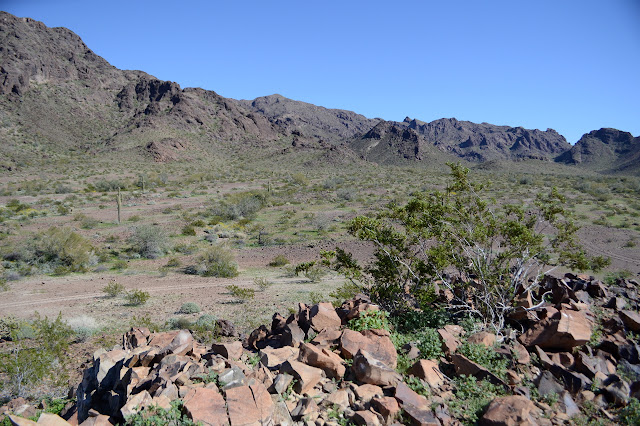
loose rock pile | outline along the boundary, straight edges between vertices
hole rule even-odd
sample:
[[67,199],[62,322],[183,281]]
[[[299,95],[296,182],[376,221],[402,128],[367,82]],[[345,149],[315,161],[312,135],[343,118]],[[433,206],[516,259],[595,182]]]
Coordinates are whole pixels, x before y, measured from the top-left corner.
[[[608,287],[590,277],[569,275],[563,278],[546,277],[538,295],[522,294],[512,320],[527,330],[518,336],[508,336],[498,343],[495,335],[483,331],[465,337],[461,327],[450,325],[438,330],[445,356],[440,359],[421,359],[415,347],[410,346],[400,355],[415,359],[407,374],[415,376],[431,392],[428,398],[414,391],[404,375],[397,373],[398,354],[386,330],[354,331],[343,326],[365,311],[379,309],[363,296],[346,302],[336,310],[329,302],[308,306],[300,303],[297,313],[285,318],[275,313],[270,327],[262,326],[255,330],[242,342],[238,340],[205,346],[197,342],[187,330],[153,333],[144,328],[134,328],[124,335],[122,347],[95,352],[93,366],[85,370],[82,382],[77,389],[77,405],[66,414],[68,424],[103,425],[123,422],[127,417],[153,405],[169,410],[172,401],[182,400],[182,410],[189,418],[204,425],[337,425],[345,419],[364,425],[387,425],[400,422],[421,425],[452,425],[461,424],[449,412],[447,402],[454,397],[456,389],[450,377],[465,375],[488,381],[503,389],[506,395],[492,400],[479,422],[488,425],[538,425],[564,424],[580,413],[580,407],[588,401],[602,418],[616,419],[609,409],[623,406],[633,397],[640,398],[640,345],[628,336],[640,332],[640,317],[638,313],[638,282],[619,280],[618,285]],[[458,352],[463,337],[469,342],[493,348],[508,361],[508,369],[502,378]],[[532,392],[542,395],[558,394],[558,402],[552,406],[532,396]],[[546,294],[551,299],[539,309],[531,310],[532,300]],[[11,419],[17,424],[27,424],[15,416]]]

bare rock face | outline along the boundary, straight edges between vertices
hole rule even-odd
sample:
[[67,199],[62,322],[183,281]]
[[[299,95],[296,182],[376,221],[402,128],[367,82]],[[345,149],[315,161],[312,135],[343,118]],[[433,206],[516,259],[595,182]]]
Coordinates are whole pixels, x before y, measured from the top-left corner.
[[318,384],[324,375],[323,370],[305,364],[298,361],[287,361],[280,367],[281,373],[288,373],[295,377],[297,381],[294,387],[297,393],[302,394],[312,389],[317,384]]
[[211,348],[213,353],[222,355],[224,357],[229,359],[233,359],[237,360],[241,358],[243,351],[242,343],[239,340],[234,342],[224,343],[214,343]]
[[626,327],[630,330],[634,332],[640,332],[640,315],[638,312],[627,310],[623,310],[619,312],[619,315]]
[[526,347],[538,346],[544,349],[565,350],[570,351],[573,347],[585,345],[590,339],[592,332],[592,326],[591,322],[582,312],[563,309],[550,317],[543,320],[537,323],[524,334],[519,337],[520,342]]
[[408,372],[413,375],[427,382],[432,389],[436,389],[445,382],[445,377],[439,368],[437,363],[432,360],[419,360],[410,368]]
[[538,424],[536,420],[538,409],[533,402],[522,396],[516,395],[512,395],[494,399],[489,406],[479,423],[488,426],[509,426],[516,425],[533,426]]

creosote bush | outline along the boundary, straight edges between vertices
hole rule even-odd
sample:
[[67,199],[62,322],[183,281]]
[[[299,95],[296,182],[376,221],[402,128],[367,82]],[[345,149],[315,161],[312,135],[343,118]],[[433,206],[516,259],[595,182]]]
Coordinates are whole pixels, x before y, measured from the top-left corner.
[[163,255],[166,251],[168,238],[164,230],[160,226],[154,225],[142,225],[134,227],[133,232],[129,239],[133,250],[141,256],[150,259],[154,259]]
[[285,266],[286,265],[290,263],[288,259],[283,255],[278,255],[270,262],[269,262],[268,266],[275,267]]
[[108,284],[104,287],[102,288],[102,292],[108,297],[113,298],[125,292],[125,287],[121,284],[114,280],[110,280]]
[[223,246],[216,245],[209,248],[206,252],[199,256],[196,271],[199,275],[205,276],[231,278],[238,275],[237,265],[234,260],[234,255],[230,250]]
[[236,285],[229,285],[225,287],[233,297],[237,299],[241,303],[254,299],[255,295],[255,290],[250,288],[243,288]]
[[560,264],[574,270],[599,269],[607,265],[609,260],[600,257],[590,258],[578,243],[576,233],[578,229],[564,206],[565,198],[555,188],[548,194],[540,194],[532,205],[497,205],[481,195],[483,186],[469,181],[467,169],[458,164],[449,163],[452,178],[445,191],[415,194],[404,206],[392,202],[376,217],[358,216],[349,224],[349,232],[360,239],[374,243],[376,247],[373,265],[363,268],[349,254],[339,249],[324,256],[333,258],[332,266],[371,295],[374,301],[391,310],[405,310],[416,302],[424,308],[435,300],[434,283],[451,292],[453,299],[447,306],[454,312],[471,314],[499,334],[505,326],[506,316],[515,309],[514,300],[517,294],[537,288],[540,276]]
[[150,297],[149,293],[142,290],[136,289],[126,293],[125,298],[127,301],[127,305],[132,306],[138,306],[143,305],[147,302]]

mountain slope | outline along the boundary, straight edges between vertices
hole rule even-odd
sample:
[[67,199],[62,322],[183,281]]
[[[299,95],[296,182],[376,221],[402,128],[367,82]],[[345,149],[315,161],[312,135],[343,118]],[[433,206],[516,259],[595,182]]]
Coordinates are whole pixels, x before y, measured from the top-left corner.
[[579,141],[569,150],[557,157],[556,162],[580,166],[592,170],[609,173],[624,172],[636,174],[640,172],[640,137],[633,137],[631,133],[609,128],[603,128],[583,135]]

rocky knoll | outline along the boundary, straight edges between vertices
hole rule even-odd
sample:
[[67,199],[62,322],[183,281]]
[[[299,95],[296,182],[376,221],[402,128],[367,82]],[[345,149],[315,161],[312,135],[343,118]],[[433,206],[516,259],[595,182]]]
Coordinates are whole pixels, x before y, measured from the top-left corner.
[[[366,312],[379,309],[362,295],[335,309],[331,304],[299,305],[298,312],[285,318],[276,313],[270,326],[262,325],[244,339],[204,345],[196,341],[187,329],[155,334],[144,328],[134,328],[123,336],[123,344],[109,351],[99,350],[76,390],[77,400],[61,414],[67,420],[47,415],[37,423],[90,425],[119,423],[139,412],[151,414],[156,406],[168,410],[177,400],[182,414],[205,425],[338,425],[346,419],[361,425],[413,424],[418,425],[460,425],[450,402],[463,396],[453,377],[473,377],[490,383],[499,393],[480,415],[480,425],[556,425],[568,423],[588,406],[590,415],[613,422],[618,409],[640,395],[640,344],[632,336],[640,331],[638,282],[621,280],[611,288],[590,277],[567,274],[564,278],[546,276],[539,294],[522,293],[518,309],[511,318],[526,330],[499,338],[485,331],[468,334],[458,325],[449,325],[437,330],[445,357],[423,360],[415,345],[409,344],[397,351],[387,330],[377,329],[354,331],[344,325]],[[461,342],[490,348],[507,364],[502,372],[460,353]],[[399,358],[408,359],[411,366],[404,375],[396,370]],[[532,300],[544,294],[549,301],[532,311]],[[19,402],[12,401],[3,411],[24,412]],[[12,423],[22,425],[34,423],[10,413]]]

